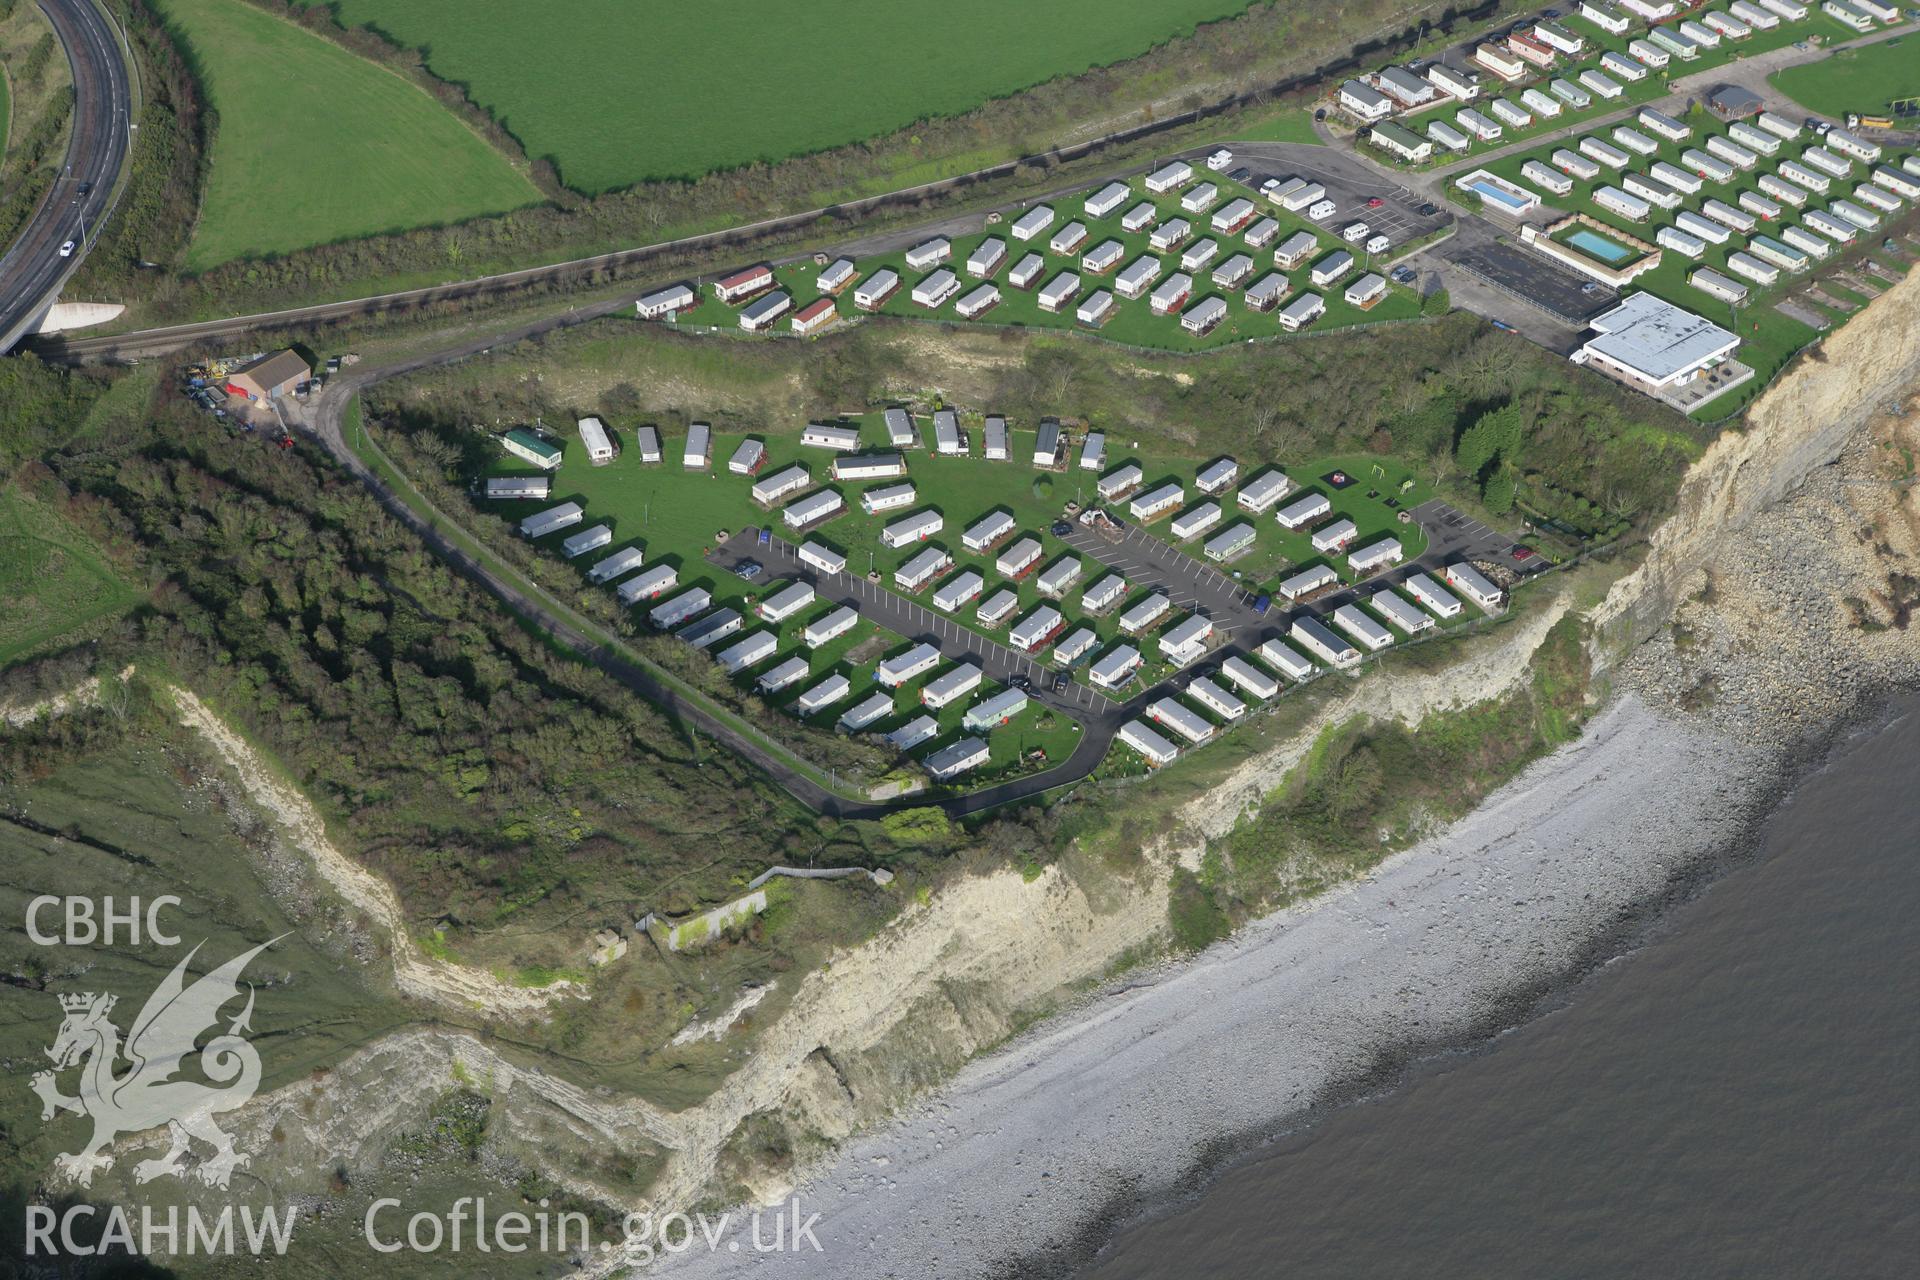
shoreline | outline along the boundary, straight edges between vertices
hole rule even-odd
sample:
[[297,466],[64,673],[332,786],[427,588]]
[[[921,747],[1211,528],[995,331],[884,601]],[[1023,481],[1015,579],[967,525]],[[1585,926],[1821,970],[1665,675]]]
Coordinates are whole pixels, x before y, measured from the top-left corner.
[[[1890,690],[1809,741],[1756,747],[1656,712],[1631,693],[1614,697],[1576,742],[1534,764],[1447,831],[1388,859],[1369,877],[1262,921],[1190,960],[1129,977],[966,1068],[943,1089],[852,1144],[807,1179],[798,1194],[821,1219],[822,1255],[709,1255],[682,1260],[679,1275],[830,1275],[852,1264],[867,1276],[1074,1275],[1120,1232],[1180,1208],[1231,1168],[1347,1106],[1398,1088],[1428,1064],[1489,1048],[1503,1033],[1560,1007],[1587,976],[1654,935],[1670,912],[1755,855],[1759,831],[1802,779],[1888,712]],[[1053,1152],[1037,1151],[1028,1135],[1057,1134]]]

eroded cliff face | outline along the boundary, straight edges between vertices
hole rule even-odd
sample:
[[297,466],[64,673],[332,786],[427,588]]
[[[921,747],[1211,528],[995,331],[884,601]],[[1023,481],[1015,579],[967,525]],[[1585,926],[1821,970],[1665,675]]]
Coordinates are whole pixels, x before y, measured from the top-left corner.
[[1617,582],[1594,615],[1597,667],[1615,663],[1667,624],[1684,600],[1701,589],[1701,573],[1734,536],[1805,483],[1810,475],[1835,460],[1874,414],[1905,395],[1920,378],[1920,271],[1882,295],[1844,327],[1821,341],[1751,408],[1744,426],[1720,437],[1686,475],[1673,514],[1657,529],[1644,564]]

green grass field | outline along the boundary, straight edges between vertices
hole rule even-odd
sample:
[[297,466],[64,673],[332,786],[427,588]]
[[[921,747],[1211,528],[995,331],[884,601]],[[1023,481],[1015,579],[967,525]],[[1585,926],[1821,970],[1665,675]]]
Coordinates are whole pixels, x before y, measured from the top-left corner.
[[[1186,191],[1208,181],[1219,187],[1218,200],[1203,213],[1184,212],[1179,191],[1150,196],[1140,176],[1130,179],[1131,196],[1107,218],[1092,218],[1084,212],[1085,192],[1051,201],[1057,217],[1049,229],[1024,244],[1012,238],[1009,227],[1018,213],[984,232],[952,238],[952,257],[946,265],[962,278],[961,297],[982,282],[964,272],[965,259],[984,239],[997,238],[1007,246],[1006,258],[990,279],[1000,290],[1002,301],[972,322],[959,319],[953,300],[932,311],[912,301],[912,287],[931,272],[908,269],[902,252],[858,260],[859,280],[886,266],[899,273],[903,284],[881,308],[883,314],[956,323],[1072,329],[1135,346],[1194,352],[1255,338],[1284,336],[1273,311],[1257,312],[1244,304],[1243,289],[1275,270],[1273,249],[1301,229],[1321,240],[1321,248],[1288,274],[1289,290],[1280,307],[1305,291],[1321,294],[1327,312],[1308,329],[1316,332],[1360,323],[1410,319],[1420,315],[1419,301],[1410,291],[1393,284],[1369,309],[1347,304],[1342,291],[1369,269],[1386,272],[1377,262],[1367,267],[1359,250],[1224,177],[1201,170]],[[1214,295],[1228,299],[1228,316],[1207,333],[1197,336],[1182,328],[1179,315],[1154,315],[1146,297],[1128,300],[1115,293],[1115,309],[1097,330],[1077,323],[1074,308],[1100,288],[1113,292],[1116,275],[1137,258],[1150,254],[1151,227],[1133,234],[1122,229],[1122,217],[1143,200],[1157,207],[1157,226],[1183,217],[1194,229],[1184,242],[1162,254],[1162,281],[1179,271],[1183,251],[1205,240],[1215,241],[1219,250],[1207,266],[1190,270],[1194,283],[1187,309]],[[1257,211],[1252,223],[1271,216],[1281,227],[1274,239],[1258,250],[1246,245],[1244,234],[1228,235],[1209,231],[1210,214],[1239,197],[1253,199]],[[799,310],[820,296],[817,267],[809,262],[776,268],[776,276]],[[700,305],[679,317],[683,326],[737,331],[737,309],[703,292]],[[1039,289],[1061,271],[1074,271],[1082,280],[1075,304],[1055,313],[1039,306]],[[1315,286],[1309,278],[1313,265],[1337,248],[1353,249],[1356,267],[1329,286]],[[1210,271],[1239,253],[1250,255],[1255,265],[1241,287],[1228,291],[1212,284]],[[1081,267],[1082,255],[1109,239],[1125,246],[1117,267],[1097,276]],[[1029,253],[1040,253],[1047,266],[1033,288],[1014,288],[1007,279],[1012,267]],[[1075,221],[1085,225],[1088,234],[1079,249],[1061,255],[1048,248],[1051,236]],[[858,314],[851,286],[838,297],[841,317]],[[790,331],[784,317],[774,331]]]
[[0,667],[16,661],[50,641],[131,607],[141,594],[113,571],[86,538],[57,514],[10,485],[0,488],[0,594],[10,603],[0,614]]
[[866,0],[817,0],[805,5],[749,0],[723,5],[637,5],[621,0],[573,0],[561,14],[516,0],[339,0],[334,7],[344,23],[370,25],[404,45],[426,49],[433,73],[463,86],[537,157],[551,156],[568,185],[589,192],[783,158],[877,136],[931,116],[954,114],[1046,80],[1132,57],[1207,20],[1238,14],[1249,0],[1065,0],[1038,6],[1018,0],[979,0],[965,6]]
[[[1912,258],[1881,248],[1887,226],[1912,226],[1910,207],[1875,232],[1865,232],[1850,246],[1804,273],[1787,274],[1767,288],[1742,280],[1751,290],[1747,301],[1735,308],[1691,286],[1686,277],[1702,264],[1738,280],[1724,265],[1730,253],[1744,248],[1751,237],[1735,233],[1725,245],[1709,245],[1701,259],[1689,259],[1668,248],[1659,266],[1628,285],[1628,292],[1644,289],[1735,330],[1743,341],[1736,358],[1756,369],[1758,377],[1702,405],[1694,415],[1717,420],[1758,394],[1781,366],[1817,335],[1814,328],[1776,310],[1776,304],[1789,298],[1838,324],[1847,315],[1798,294],[1812,281],[1828,292],[1844,297],[1844,291],[1823,281],[1836,265],[1868,255],[1901,273],[1910,268]],[[1649,221],[1635,224],[1593,203],[1591,194],[1600,185],[1617,185],[1622,174],[1603,167],[1597,179],[1576,181],[1570,196],[1543,195],[1552,207],[1585,213],[1649,242],[1684,209],[1697,209],[1709,198],[1733,205],[1741,191],[1757,191],[1757,177],[1796,157],[1819,140],[1805,133],[1797,140],[1783,143],[1777,156],[1762,156],[1752,172],[1735,169],[1730,182],[1705,181],[1699,194],[1684,196],[1679,207],[1671,211],[1655,208]],[[1703,112],[1686,117],[1695,134],[1683,142],[1661,140],[1656,155],[1635,159],[1626,171],[1644,174],[1657,159],[1681,166],[1680,155],[1689,148],[1703,148],[1706,137],[1726,134],[1726,127]],[[1530,189],[1534,188],[1519,172],[1529,158],[1546,162],[1554,149],[1577,146],[1578,136],[1492,161],[1487,169]],[[1812,195],[1806,210],[1822,208],[1859,185],[1868,168],[1856,163],[1851,179],[1835,180],[1827,196]],[[1777,235],[1780,226],[1801,223],[1800,214],[1788,206],[1777,224],[1759,223],[1754,233]],[[1612,125],[1597,128],[1591,135],[1610,140]]]
[[481,137],[408,81],[241,0],[160,0],[158,8],[190,49],[219,120],[201,216],[188,252],[187,266],[197,271],[239,258],[266,256],[345,239],[450,222],[536,203],[540,192]]
[[1841,50],[1819,62],[1785,69],[1769,77],[1770,85],[1807,108],[1841,122],[1848,111],[1868,115],[1885,113],[1894,99],[1920,97],[1920,46],[1908,38],[1896,38],[1855,50]]

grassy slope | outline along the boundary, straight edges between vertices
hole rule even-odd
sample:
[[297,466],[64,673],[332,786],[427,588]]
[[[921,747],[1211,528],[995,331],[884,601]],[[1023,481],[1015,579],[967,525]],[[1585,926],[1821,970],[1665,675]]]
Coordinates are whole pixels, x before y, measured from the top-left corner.
[[764,0],[722,5],[634,5],[618,0],[573,0],[560,23],[543,7],[510,0],[345,0],[336,6],[343,22],[375,26],[405,45],[427,48],[434,73],[466,86],[537,156],[552,156],[568,184],[588,192],[784,157],[875,136],[932,115],[951,114],[1051,78],[1126,59],[1194,25],[1246,9],[1246,0],[1067,0],[1036,6],[1017,0],[980,0],[965,6],[825,0],[799,6]]
[[1868,115],[1884,112],[1892,99],[1920,96],[1920,48],[1907,39],[1893,39],[1858,50],[1843,50],[1822,61],[1781,71],[1768,78],[1772,86],[1809,109],[1840,121],[1850,111]]
[[310,33],[238,0],[160,0],[158,7],[196,55],[209,97],[220,118],[202,214],[188,257],[188,267],[199,270],[240,257],[267,255],[334,241],[506,211],[539,200],[538,190],[485,142],[415,86]]
[[21,491],[18,483],[0,487],[0,594],[9,604],[0,614],[0,666],[21,659],[53,639],[129,608],[141,594],[112,570],[92,544],[61,517]]
[[[1383,297],[1366,311],[1345,302],[1342,291],[1364,273],[1360,250],[1222,176],[1203,172],[1186,190],[1206,181],[1219,187],[1218,201],[1202,214],[1183,212],[1180,192],[1149,196],[1139,175],[1128,181],[1132,194],[1111,216],[1095,220],[1085,213],[1082,193],[1052,201],[1057,220],[1045,233],[1025,243],[1012,239],[1008,221],[981,233],[954,238],[950,268],[962,277],[963,289],[934,313],[912,301],[912,287],[929,273],[908,269],[900,252],[858,261],[862,281],[881,267],[892,267],[904,283],[881,310],[890,315],[958,321],[954,303],[982,282],[963,270],[968,254],[990,235],[1008,246],[1005,261],[992,278],[1003,300],[973,323],[1078,329],[1073,306],[1054,314],[1038,306],[1039,289],[1061,271],[1074,271],[1082,280],[1075,306],[1101,288],[1115,293],[1115,310],[1098,332],[1104,338],[1136,346],[1191,352],[1260,337],[1287,336],[1275,319],[1278,310],[1303,292],[1319,293],[1328,309],[1309,331],[1418,316],[1420,304],[1411,292],[1391,284]],[[1163,281],[1179,271],[1182,252],[1206,239],[1220,246],[1209,265],[1194,270],[1189,309],[1212,295],[1228,299],[1228,316],[1207,333],[1197,337],[1181,327],[1178,315],[1155,316],[1146,297],[1128,301],[1114,290],[1118,273],[1150,250],[1151,227],[1135,234],[1122,231],[1121,218],[1142,200],[1155,204],[1161,224],[1183,217],[1194,229],[1185,242],[1160,256]],[[1244,287],[1226,291],[1211,284],[1210,272],[1240,252],[1255,262],[1247,287],[1275,270],[1273,250],[1301,229],[1321,240],[1321,248],[1288,275],[1289,291],[1276,310],[1259,313],[1244,305]],[[1272,216],[1282,229],[1264,248],[1250,249],[1242,236],[1211,233],[1210,214],[1239,197],[1253,199],[1258,211],[1253,221]],[[797,311],[822,294],[815,284],[820,271],[809,262],[776,270]],[[1357,266],[1329,286],[1315,286],[1310,279],[1312,267],[1337,247],[1353,251]],[[688,325],[736,328],[736,310],[703,294],[703,302],[683,318]],[[1082,255],[1111,238],[1126,246],[1119,267],[1097,276],[1081,267]],[[1040,253],[1047,265],[1036,286],[1022,291],[1007,283],[1010,269],[1029,253]],[[1055,254],[1048,246],[1053,234],[1076,220],[1089,230],[1085,242],[1073,254]],[[837,302],[841,316],[857,315],[850,287]]]

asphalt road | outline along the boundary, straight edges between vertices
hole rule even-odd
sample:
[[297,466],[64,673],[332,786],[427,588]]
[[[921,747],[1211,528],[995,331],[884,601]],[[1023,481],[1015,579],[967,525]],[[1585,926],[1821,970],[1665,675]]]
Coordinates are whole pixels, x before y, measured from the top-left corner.
[[[97,0],[39,0],[71,63],[75,94],[71,137],[62,174],[0,263],[0,353],[11,349],[37,321],[84,258],[87,248],[117,200],[119,176],[128,158],[133,107],[132,92],[118,34]],[[59,248],[68,239],[77,242],[71,257],[60,257]]]

